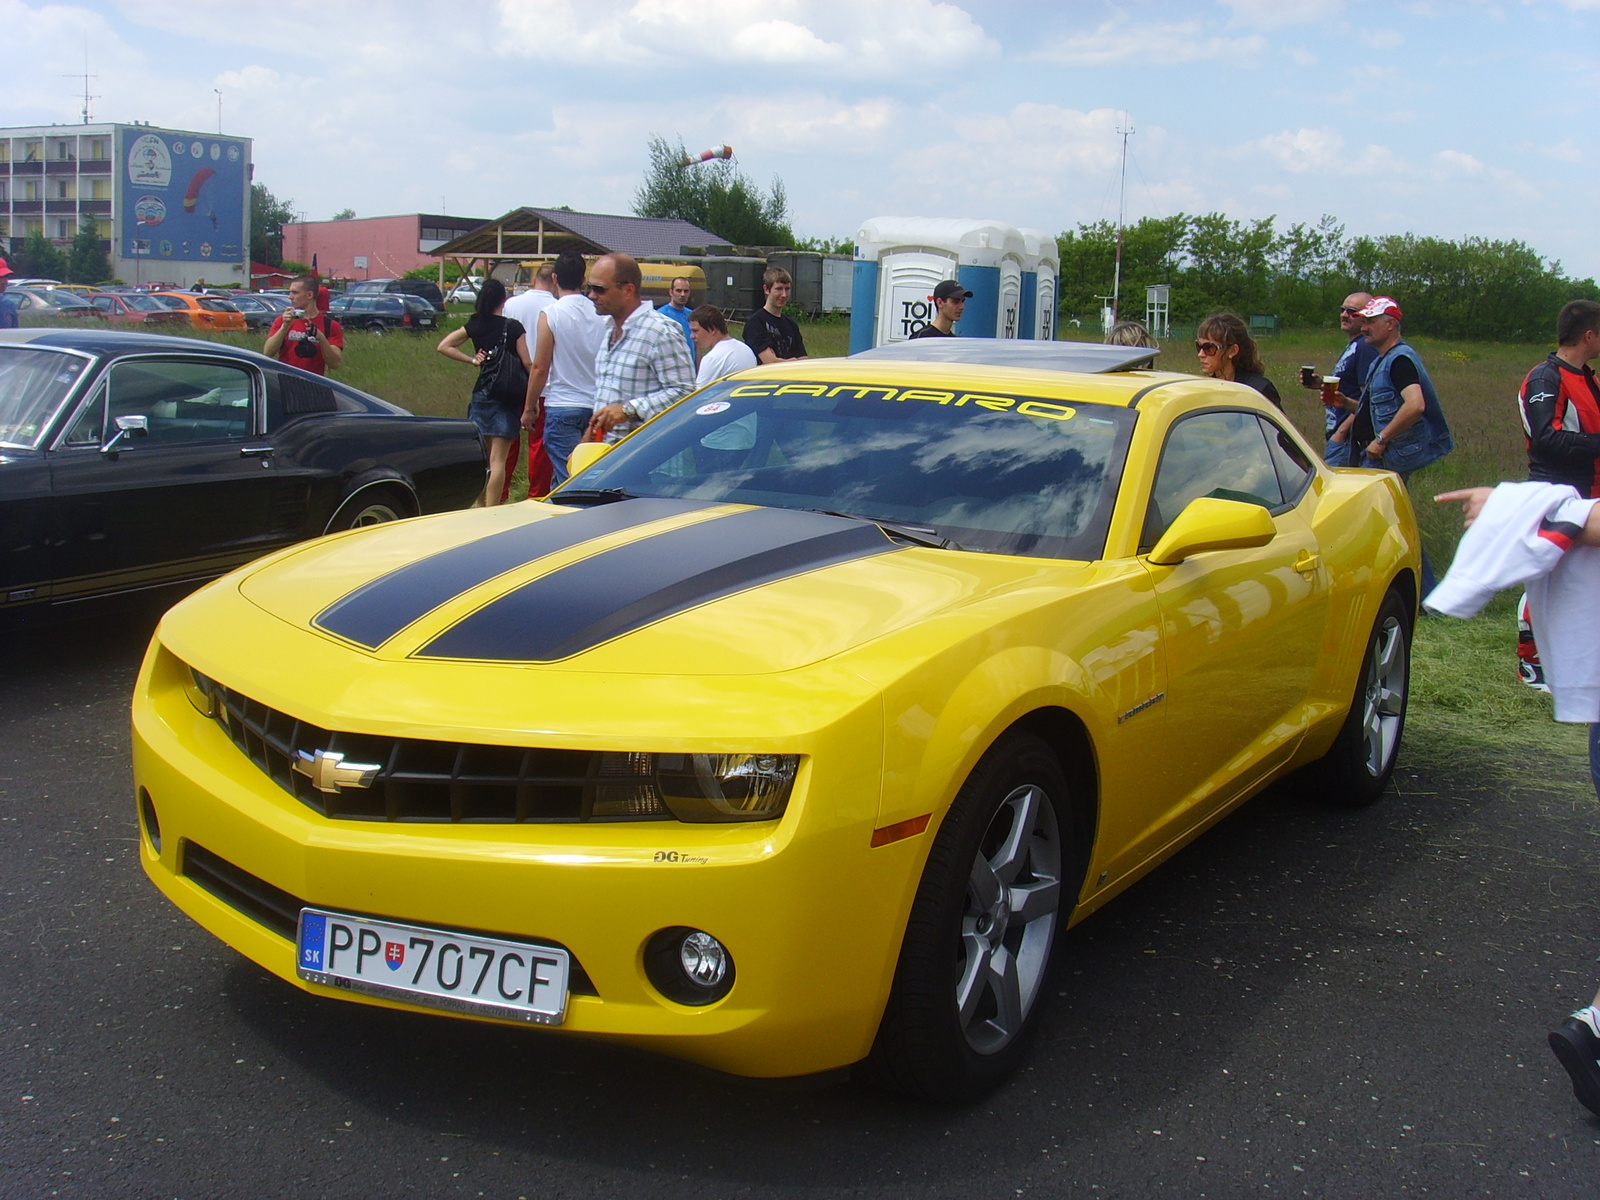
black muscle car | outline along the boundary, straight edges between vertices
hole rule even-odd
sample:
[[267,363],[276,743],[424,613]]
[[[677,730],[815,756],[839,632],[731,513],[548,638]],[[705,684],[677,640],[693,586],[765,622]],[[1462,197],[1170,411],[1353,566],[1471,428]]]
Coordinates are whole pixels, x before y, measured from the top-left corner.
[[393,404],[246,350],[196,340],[109,330],[40,328],[0,332],[0,620],[87,598],[212,578],[279,547],[336,530],[468,506],[483,487],[486,459],[476,428],[466,420],[414,416]]

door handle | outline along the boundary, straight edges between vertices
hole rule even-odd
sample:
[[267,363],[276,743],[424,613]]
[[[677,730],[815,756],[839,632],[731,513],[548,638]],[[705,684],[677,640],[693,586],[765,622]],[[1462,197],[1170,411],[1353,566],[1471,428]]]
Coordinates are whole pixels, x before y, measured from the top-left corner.
[[1312,551],[1302,549],[1292,566],[1297,573],[1307,574],[1313,573],[1320,564],[1320,556]]
[[255,457],[265,459],[270,457],[274,452],[274,447],[270,445],[256,445],[240,447],[240,454],[242,458]]

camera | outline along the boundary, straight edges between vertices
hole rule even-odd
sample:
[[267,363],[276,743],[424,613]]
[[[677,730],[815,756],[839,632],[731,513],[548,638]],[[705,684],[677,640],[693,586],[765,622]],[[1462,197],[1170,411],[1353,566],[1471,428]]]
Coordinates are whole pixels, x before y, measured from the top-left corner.
[[319,351],[314,328],[308,328],[303,338],[294,343],[294,354],[298,357],[309,359],[317,356]]

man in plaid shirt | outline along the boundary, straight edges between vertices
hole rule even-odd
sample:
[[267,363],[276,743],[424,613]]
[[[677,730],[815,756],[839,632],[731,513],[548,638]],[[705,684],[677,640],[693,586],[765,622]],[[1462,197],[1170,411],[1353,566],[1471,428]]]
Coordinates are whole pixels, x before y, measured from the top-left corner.
[[593,263],[586,288],[597,312],[612,319],[612,327],[596,358],[596,407],[589,434],[601,433],[607,443],[616,441],[693,390],[696,373],[680,325],[660,314],[638,295],[643,280],[637,261],[625,254],[615,253],[602,256]]

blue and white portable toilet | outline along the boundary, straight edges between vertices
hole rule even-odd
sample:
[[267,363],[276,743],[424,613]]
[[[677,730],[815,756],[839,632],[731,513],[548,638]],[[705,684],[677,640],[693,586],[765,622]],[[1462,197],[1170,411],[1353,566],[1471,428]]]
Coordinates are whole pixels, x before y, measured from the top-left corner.
[[1055,237],[1038,229],[1021,229],[1033,273],[1031,282],[1025,278],[1023,328],[1027,331],[1020,336],[1049,341],[1055,338],[1059,285],[1059,248]]
[[1025,246],[1020,230],[999,221],[881,216],[865,222],[857,233],[854,269],[850,353],[905,340],[936,315],[931,293],[941,280],[956,279],[972,294],[956,332],[969,337],[1017,336],[1021,326]]

